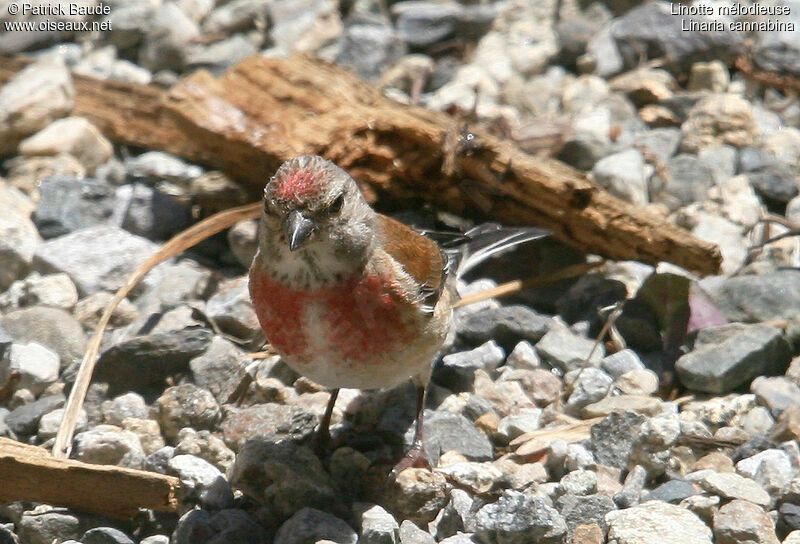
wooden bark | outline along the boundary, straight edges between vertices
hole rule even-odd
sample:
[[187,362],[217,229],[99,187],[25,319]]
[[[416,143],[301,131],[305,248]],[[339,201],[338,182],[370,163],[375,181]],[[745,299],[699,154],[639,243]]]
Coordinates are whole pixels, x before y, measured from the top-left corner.
[[[77,77],[74,113],[88,118],[115,142],[165,151],[219,169],[249,184],[254,197],[280,162],[303,153],[323,155],[353,173],[369,199],[384,205],[423,199],[455,213],[479,216],[509,224],[529,224],[551,229],[555,237],[579,249],[613,258],[651,263],[668,261],[700,274],[718,273],[721,257],[715,245],[697,239],[659,217],[617,199],[587,179],[585,175],[557,161],[533,157],[509,143],[476,130],[471,150],[459,147],[458,135],[463,123],[444,114],[399,104],[384,97],[379,90],[343,69],[310,57],[296,56],[289,59],[247,58],[218,79],[200,70],[166,91],[147,86]],[[14,71],[0,69],[0,82]]]
[[55,459],[41,448],[24,444],[5,438],[0,439],[0,503],[15,501],[31,501],[66,507],[79,511],[118,518],[129,518],[136,514],[140,508],[169,512],[175,512],[177,505],[176,493],[180,482],[175,477],[115,466],[93,465],[72,460]]

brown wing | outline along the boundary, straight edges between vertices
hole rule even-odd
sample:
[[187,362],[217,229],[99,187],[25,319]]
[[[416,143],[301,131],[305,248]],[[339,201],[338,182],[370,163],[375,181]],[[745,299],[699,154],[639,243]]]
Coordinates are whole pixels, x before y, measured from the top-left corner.
[[400,222],[383,215],[378,215],[378,224],[383,236],[384,248],[388,254],[404,267],[405,271],[415,279],[420,285],[420,292],[426,311],[432,312],[442,293],[447,273],[447,261],[446,257],[435,242]]

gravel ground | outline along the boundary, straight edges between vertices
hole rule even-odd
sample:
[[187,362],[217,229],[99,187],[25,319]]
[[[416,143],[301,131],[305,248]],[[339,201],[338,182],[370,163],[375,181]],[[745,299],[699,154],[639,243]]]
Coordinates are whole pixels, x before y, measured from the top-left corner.
[[[0,435],[48,447],[56,434],[69,388],[99,314],[130,271],[165,240],[193,223],[223,186],[236,196],[237,186],[223,175],[163,153],[114,145],[85,118],[70,116],[75,92],[70,73],[166,86],[201,67],[218,74],[250,54],[281,56],[301,50],[349,67],[399,101],[477,117],[477,122],[530,151],[548,153],[587,173],[613,193],[720,245],[724,275],[699,279],[670,265],[611,262],[583,277],[457,310],[457,333],[436,364],[426,410],[426,445],[435,470],[409,469],[388,485],[385,475],[411,439],[414,396],[411,386],[387,391],[342,390],[333,419],[334,450],[318,458],[309,443],[329,397],[324,389],[291,371],[278,357],[252,359],[261,332],[247,294],[246,269],[254,251],[255,223],[246,222],[155,269],[114,314],[75,437],[72,457],[88,462],[139,468],[177,476],[183,483],[179,516],[145,511],[125,522],[28,502],[0,504],[0,544],[219,544],[223,543],[502,544],[800,543],[800,249],[797,236],[781,239],[748,256],[748,247],[800,225],[800,105],[795,94],[748,80],[733,63],[745,53],[758,67],[800,81],[800,11],[798,0],[735,3],[709,0],[678,16],[669,2],[628,0],[456,1],[290,0],[134,0],[54,2],[69,14],[12,14],[17,0],[1,1],[0,20],[103,23],[111,31],[0,31],[0,53],[30,55],[36,60],[0,89],[0,384],[15,370],[21,376],[9,398],[0,404]],[[548,241],[490,262],[460,286],[463,294],[541,271],[537,262],[559,267],[585,259],[562,245]],[[648,304],[641,286],[654,271],[692,279],[693,318],[708,310],[689,335],[665,335],[664,303]],[[529,439],[529,432],[590,419],[589,438]],[[614,341],[594,345],[611,305],[633,297],[616,322]],[[254,380],[240,404],[227,401],[248,372]],[[682,29],[716,20],[723,28],[705,32]],[[415,210],[402,217],[423,221],[435,212]],[[69,15],[71,5],[101,12],[96,15]],[[723,15],[731,5],[750,12]],[[738,30],[761,23],[764,31]]]

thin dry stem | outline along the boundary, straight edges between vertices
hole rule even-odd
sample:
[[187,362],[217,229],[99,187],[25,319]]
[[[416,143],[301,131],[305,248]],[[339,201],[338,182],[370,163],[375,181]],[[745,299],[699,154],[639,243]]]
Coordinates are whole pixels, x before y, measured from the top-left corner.
[[164,244],[162,248],[137,267],[124,284],[116,293],[107,306],[96,327],[82,361],[64,411],[64,415],[54,442],[52,451],[55,458],[65,458],[69,456],[76,423],[90,384],[104,332],[115,309],[149,271],[162,262],[174,256],[242,220],[259,217],[262,203],[258,202],[230,209],[216,214],[196,224],[177,235]]

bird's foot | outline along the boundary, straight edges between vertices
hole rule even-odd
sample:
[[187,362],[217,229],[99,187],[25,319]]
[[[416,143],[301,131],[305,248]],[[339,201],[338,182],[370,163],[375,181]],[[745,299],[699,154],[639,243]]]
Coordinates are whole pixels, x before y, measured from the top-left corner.
[[389,475],[389,480],[393,482],[401,472],[408,468],[424,468],[430,470],[432,469],[427,454],[421,441],[419,441],[414,443],[407,453],[400,460],[393,468]]

